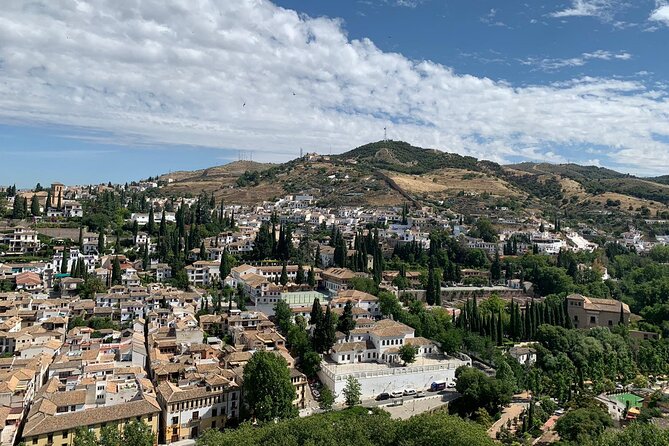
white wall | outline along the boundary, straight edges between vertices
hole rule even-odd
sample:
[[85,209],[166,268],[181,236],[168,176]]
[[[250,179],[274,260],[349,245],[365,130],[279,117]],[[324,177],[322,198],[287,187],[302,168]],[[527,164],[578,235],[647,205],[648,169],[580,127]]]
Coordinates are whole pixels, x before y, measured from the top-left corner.
[[[353,374],[360,383],[363,400],[373,398],[383,392],[390,392],[394,390],[402,390],[406,388],[412,388],[418,390],[428,390],[432,382],[442,380],[449,382],[455,378],[455,370],[462,365],[471,365],[471,363],[455,359],[451,359],[438,365],[422,366],[394,367],[371,372],[358,372]],[[336,402],[344,402],[343,390],[346,385],[347,374],[334,375],[328,372],[324,366],[318,375],[322,383],[330,388],[336,396]]]

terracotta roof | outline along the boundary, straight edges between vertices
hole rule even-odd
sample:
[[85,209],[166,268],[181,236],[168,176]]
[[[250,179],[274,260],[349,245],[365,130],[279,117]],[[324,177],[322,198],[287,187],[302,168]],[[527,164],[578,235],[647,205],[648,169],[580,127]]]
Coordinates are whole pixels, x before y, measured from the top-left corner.
[[325,270],[321,273],[325,276],[331,276],[343,280],[350,280],[356,276],[354,272],[346,268],[329,268]]
[[142,399],[128,402],[122,404],[91,408],[75,412],[59,414],[55,416],[55,405],[46,399],[39,400],[31,410],[23,432],[23,437],[30,437],[64,430],[133,418],[152,414],[157,415],[160,411],[160,407],[153,397],[146,397]]
[[344,290],[339,292],[337,296],[336,301],[344,300],[344,304],[347,300],[358,301],[371,301],[373,302],[378,301],[378,297],[368,293],[362,291],[354,290]]
[[182,388],[178,387],[167,381],[163,381],[158,385],[157,390],[165,400],[168,403],[178,402],[202,398],[218,393],[222,393],[238,388],[236,384],[220,376],[217,380],[211,380],[212,385],[222,385],[227,387],[220,391],[216,392],[209,386],[205,385],[193,386]]
[[620,301],[613,299],[590,298],[579,294],[572,294],[567,297],[567,299],[583,301],[583,308],[586,310],[590,310],[612,312],[620,312],[621,304],[624,313],[631,313],[628,305]]
[[388,319],[384,319],[377,322],[369,331],[377,336],[382,337],[395,337],[399,336],[413,333],[414,329],[406,325],[399,322]]
[[406,338],[405,340],[405,344],[406,344],[417,346],[432,345],[435,343],[429,339],[422,337],[415,337],[413,338]]

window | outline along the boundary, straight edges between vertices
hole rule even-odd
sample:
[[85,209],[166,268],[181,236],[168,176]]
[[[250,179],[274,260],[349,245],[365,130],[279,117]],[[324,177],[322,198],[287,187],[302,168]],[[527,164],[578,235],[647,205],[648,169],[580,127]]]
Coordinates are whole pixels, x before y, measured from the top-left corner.
[[609,320],[608,323],[609,326],[613,326],[613,321],[611,320]]
[[594,316],[590,316],[590,323],[596,323],[596,317]]
[[68,434],[68,430],[64,430],[62,433],[62,438],[67,438]]
[[194,420],[198,420],[199,418],[199,411],[194,411],[192,415],[192,419]]
[[216,417],[217,415],[217,408],[212,408],[212,417]]
[[178,424],[179,420],[179,418],[177,417],[172,417],[172,424]]

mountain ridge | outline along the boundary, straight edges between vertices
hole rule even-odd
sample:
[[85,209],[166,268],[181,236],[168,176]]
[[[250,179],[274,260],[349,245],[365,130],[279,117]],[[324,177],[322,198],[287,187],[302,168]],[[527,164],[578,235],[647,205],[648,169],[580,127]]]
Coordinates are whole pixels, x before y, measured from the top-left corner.
[[314,194],[322,205],[396,206],[410,200],[415,204],[446,206],[475,212],[490,206],[543,210],[576,209],[580,206],[592,210],[620,211],[625,213],[669,211],[669,184],[663,184],[664,178],[643,178],[596,166],[584,166],[572,163],[560,164],[526,162],[506,165],[439,150],[417,147],[403,141],[383,140],[362,145],[344,153],[330,156],[311,154],[280,164],[237,162],[196,171],[160,176],[161,179],[173,178],[165,190],[175,192],[187,190],[191,193],[205,192],[214,194],[229,202],[238,201],[243,204],[256,204],[281,197],[286,194],[304,192]]

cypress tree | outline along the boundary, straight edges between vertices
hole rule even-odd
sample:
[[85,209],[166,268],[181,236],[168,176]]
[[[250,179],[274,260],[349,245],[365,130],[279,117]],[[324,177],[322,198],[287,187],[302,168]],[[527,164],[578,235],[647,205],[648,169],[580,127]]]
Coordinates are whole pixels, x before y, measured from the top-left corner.
[[329,304],[326,309],[325,315],[323,321],[323,329],[324,333],[323,340],[323,352],[329,352],[332,347],[336,341],[336,326],[334,316],[331,311]]
[[303,284],[305,281],[304,271],[303,267],[301,263],[298,264],[298,265],[295,282],[297,284]]
[[133,223],[132,228],[133,242],[136,242],[137,237],[139,230],[139,225],[137,220],[134,220]]
[[122,273],[121,271],[120,262],[118,256],[115,256],[113,261],[112,268],[112,275],[111,277],[112,285],[120,285],[121,283],[121,277]]
[[31,214],[34,216],[39,216],[40,214],[40,206],[38,198],[36,194],[34,194],[31,199]]
[[515,305],[513,300],[512,298],[510,305],[510,309],[509,313],[510,313],[509,336],[512,340],[516,340],[517,336],[517,324],[515,310]]
[[166,219],[165,210],[163,209],[159,227],[159,236],[161,237],[165,237],[167,233]]
[[149,212],[147,228],[147,232],[152,235],[155,233],[155,218],[154,214],[153,203],[150,204]]
[[220,278],[222,282],[227,278],[231,271],[232,267],[228,253],[226,247],[221,254],[221,261],[219,269]]
[[51,201],[52,201],[51,192],[52,191],[48,190],[47,194],[46,203],[45,201],[44,215],[46,215],[49,208],[52,206]]
[[101,227],[98,236],[98,244],[97,246],[98,254],[101,255],[104,253],[105,246],[104,237],[104,231]]
[[323,315],[322,310],[319,299],[316,297],[313,302],[312,307],[312,309],[310,315],[310,324],[315,325],[319,325],[322,320]]
[[501,278],[501,265],[499,255],[499,254],[496,250],[495,255],[495,257],[490,267],[491,279],[494,283],[498,282]]
[[532,336],[532,317],[531,312],[530,305],[527,301],[526,304],[525,308],[524,329],[524,336],[523,336],[525,340],[530,340]]
[[60,271],[62,274],[66,274],[68,271],[69,255],[69,251],[65,246],[63,250],[62,261]]
[[143,249],[142,264],[143,270],[146,271],[149,269],[150,263],[149,253],[149,249],[148,245],[144,245]]
[[282,265],[282,267],[280,279],[280,283],[285,286],[288,282],[287,269],[287,264],[285,260]]
[[321,268],[322,266],[322,261],[321,257],[320,244],[318,244],[316,248],[315,256],[314,261],[316,267]]
[[434,267],[432,266],[432,262],[430,262],[430,266],[427,273],[427,287],[425,291],[425,302],[429,305],[434,305],[436,298],[435,299],[436,291],[436,285],[434,282]]
[[310,287],[314,288],[316,285],[316,281],[315,274],[313,266],[309,269],[307,280]]
[[498,315],[497,326],[497,345],[502,345],[503,341],[503,331],[504,333],[503,325],[502,312],[501,308]]
[[477,302],[477,298],[478,297],[474,296],[472,304],[472,311],[471,318],[472,322],[473,330],[478,330],[479,328],[480,317],[479,315]]
[[20,197],[16,196],[15,196],[13,205],[12,214],[12,218],[15,219],[20,219],[24,218],[25,210],[23,206],[23,201]]

